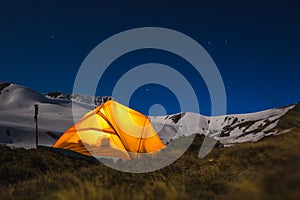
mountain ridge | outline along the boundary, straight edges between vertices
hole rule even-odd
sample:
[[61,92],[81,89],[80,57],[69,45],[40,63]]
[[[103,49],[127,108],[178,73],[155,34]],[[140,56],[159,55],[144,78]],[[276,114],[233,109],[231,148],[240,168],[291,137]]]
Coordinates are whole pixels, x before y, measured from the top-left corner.
[[[14,84],[0,82],[0,143],[6,143],[13,140],[12,144],[18,146],[32,147],[34,139],[33,105],[37,103],[40,105],[40,112],[39,116],[41,139],[42,144],[50,145],[54,142],[52,138],[45,134],[45,132],[52,132],[59,135],[68,129],[74,122],[72,108],[72,103],[76,103],[76,114],[80,117],[93,108],[111,98],[112,97],[92,97],[81,95],[76,95],[60,92],[54,92],[45,94],[41,94],[25,87]],[[199,134],[211,137],[217,140],[225,146],[229,146],[233,144],[247,142],[255,142],[267,136],[276,135],[286,133],[297,127],[300,127],[300,103],[279,108],[275,108],[262,111],[244,114],[232,114],[220,116],[205,116],[200,114],[187,112],[164,116],[149,116],[153,126],[158,133],[164,143],[168,143],[174,139],[183,136],[188,136],[192,134]],[[6,135],[9,131],[10,136]]]

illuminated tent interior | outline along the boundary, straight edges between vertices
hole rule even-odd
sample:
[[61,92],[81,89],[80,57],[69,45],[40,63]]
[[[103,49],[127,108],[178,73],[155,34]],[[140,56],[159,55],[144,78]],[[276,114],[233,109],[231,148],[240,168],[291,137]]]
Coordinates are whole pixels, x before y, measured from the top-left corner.
[[54,143],[53,148],[70,150],[87,156],[100,157],[111,157],[127,159],[129,160],[141,153],[151,153],[156,152],[165,147],[165,146],[157,134],[147,116],[144,115],[113,100],[109,100],[103,104],[86,114],[75,124],[69,129]]

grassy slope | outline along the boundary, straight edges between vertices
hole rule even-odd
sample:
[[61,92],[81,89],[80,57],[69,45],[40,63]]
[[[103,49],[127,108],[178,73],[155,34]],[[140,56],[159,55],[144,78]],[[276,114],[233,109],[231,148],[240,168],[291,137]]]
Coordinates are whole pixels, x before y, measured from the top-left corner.
[[193,144],[181,158],[166,168],[151,173],[139,174],[133,174],[120,172],[99,164],[94,164],[84,160],[72,159],[44,149],[34,149],[30,150],[20,149],[11,149],[5,146],[0,147],[0,199],[132,199],[161,199],[165,198],[174,199],[280,199],[300,199],[300,154],[299,150],[300,142],[300,129],[295,129],[290,133],[279,136],[266,138],[256,143],[242,144],[227,148],[215,148],[204,160],[197,157],[202,139],[200,136],[196,138]]

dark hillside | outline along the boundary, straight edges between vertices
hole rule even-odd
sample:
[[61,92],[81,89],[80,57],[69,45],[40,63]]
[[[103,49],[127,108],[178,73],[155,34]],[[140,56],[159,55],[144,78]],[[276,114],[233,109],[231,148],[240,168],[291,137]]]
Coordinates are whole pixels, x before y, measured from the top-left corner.
[[279,136],[268,137],[256,143],[246,143],[227,148],[215,147],[206,158],[202,159],[197,157],[203,137],[197,136],[188,151],[179,159],[168,167],[151,173],[135,174],[120,172],[101,164],[97,164],[83,160],[70,158],[45,149],[14,149],[4,146],[0,146],[0,181],[0,199],[131,199],[242,199],[300,199],[300,154],[299,150],[300,142],[300,130],[293,130],[293,132]]

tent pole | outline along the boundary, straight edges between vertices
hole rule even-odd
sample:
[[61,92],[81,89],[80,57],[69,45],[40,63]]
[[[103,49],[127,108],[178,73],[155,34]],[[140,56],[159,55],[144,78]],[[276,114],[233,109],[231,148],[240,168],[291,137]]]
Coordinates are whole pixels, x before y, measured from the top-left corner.
[[[112,124],[107,118],[100,110],[99,108],[99,111],[95,114],[98,114],[107,122],[109,126],[113,129],[120,140],[121,142],[122,140],[119,134],[116,130]],[[129,152],[125,146],[124,147],[127,152]],[[131,155],[129,154],[128,154],[131,159],[132,159]]]
[[140,138],[138,147],[137,154],[136,158],[138,158],[138,153],[140,153],[140,149],[143,135],[144,131],[144,126],[145,128],[146,120],[149,118],[145,119],[143,126],[142,132]]

